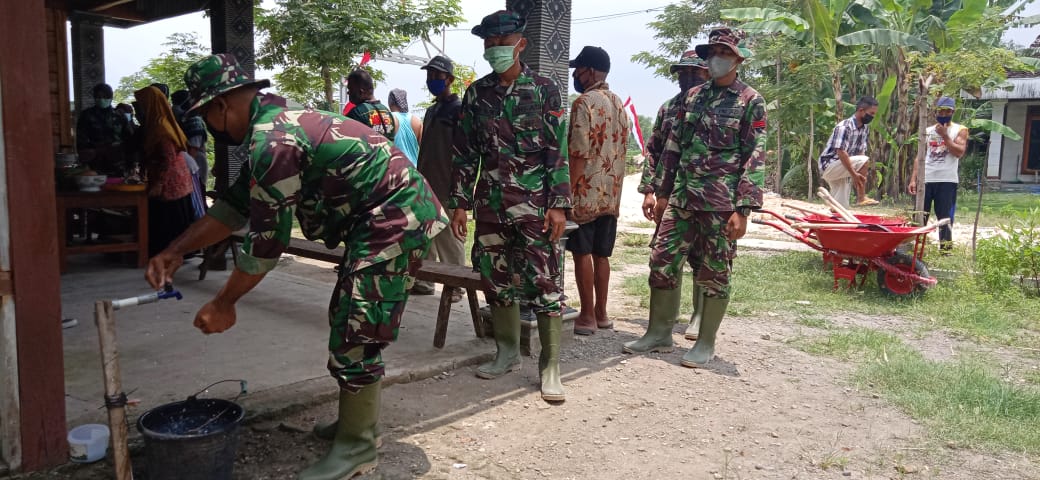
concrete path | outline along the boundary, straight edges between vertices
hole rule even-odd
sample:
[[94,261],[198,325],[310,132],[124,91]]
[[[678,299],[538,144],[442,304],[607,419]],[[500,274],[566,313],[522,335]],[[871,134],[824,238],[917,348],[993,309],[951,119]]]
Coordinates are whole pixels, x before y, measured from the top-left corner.
[[[296,403],[305,404],[320,400],[316,396],[334,396],[337,384],[326,373],[327,307],[333,284],[275,270],[238,305],[237,325],[222,334],[204,335],[192,326],[195,313],[223,285],[228,272],[210,272],[205,281],[197,281],[197,260],[178,271],[174,285],[185,295],[182,301],[171,300],[115,311],[124,392],[140,404],[131,410],[131,419],[155,406],[183,399],[214,382],[227,379],[246,379],[250,393],[242,401],[254,414],[258,403],[267,403],[266,408],[282,408]],[[93,321],[95,301],[128,297],[150,292],[141,270],[103,263],[99,257],[71,258],[69,272],[61,277],[63,315],[77,319],[80,325],[64,330],[64,343],[67,417],[69,426],[106,421],[106,411],[102,407],[104,393],[96,326]],[[476,339],[465,302],[454,305],[444,349],[432,347],[438,296],[413,296],[409,301],[398,340],[383,352],[388,367],[388,381],[403,381],[428,377],[460,366],[481,361],[494,352],[493,341]],[[237,384],[227,383],[213,388],[207,395],[231,399],[238,391]]]

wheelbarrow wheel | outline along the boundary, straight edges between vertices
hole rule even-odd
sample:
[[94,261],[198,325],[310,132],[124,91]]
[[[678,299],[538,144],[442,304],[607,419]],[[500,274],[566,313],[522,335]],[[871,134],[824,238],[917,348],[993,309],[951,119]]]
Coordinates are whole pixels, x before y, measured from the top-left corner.
[[[926,286],[917,282],[912,278],[908,276],[891,274],[883,269],[879,269],[877,277],[877,283],[882,292],[889,295],[898,297],[919,295],[926,290]],[[914,258],[910,255],[897,252],[885,261],[903,272],[914,273],[922,277],[930,277],[926,265],[920,260]]]

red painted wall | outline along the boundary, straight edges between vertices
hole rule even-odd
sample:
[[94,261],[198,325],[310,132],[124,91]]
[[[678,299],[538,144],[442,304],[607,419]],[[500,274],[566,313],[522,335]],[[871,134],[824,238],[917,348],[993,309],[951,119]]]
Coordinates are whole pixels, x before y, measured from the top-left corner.
[[57,243],[50,103],[48,99],[48,62],[44,0],[5,1],[0,21],[0,72],[2,76],[2,109],[7,172],[13,284],[15,292],[18,359],[21,417],[22,469],[31,470],[65,462],[67,458],[59,274],[57,256]]

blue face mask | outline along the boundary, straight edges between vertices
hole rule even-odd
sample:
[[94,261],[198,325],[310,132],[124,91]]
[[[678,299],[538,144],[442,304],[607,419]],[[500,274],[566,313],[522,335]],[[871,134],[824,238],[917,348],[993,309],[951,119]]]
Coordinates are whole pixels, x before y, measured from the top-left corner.
[[585,89],[577,77],[573,77],[573,83],[575,91],[580,94],[584,93]]
[[939,124],[948,124],[952,120],[952,116],[937,116],[936,119]]
[[444,92],[447,87],[447,83],[445,79],[430,79],[426,81],[427,87],[433,96],[438,96]]

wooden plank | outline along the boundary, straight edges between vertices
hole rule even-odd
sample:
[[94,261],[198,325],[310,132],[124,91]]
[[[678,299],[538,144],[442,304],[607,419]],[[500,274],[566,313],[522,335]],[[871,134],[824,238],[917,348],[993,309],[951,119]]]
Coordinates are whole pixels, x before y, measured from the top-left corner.
[[11,271],[15,288],[15,322],[20,409],[22,468],[29,471],[67,462],[67,453],[63,354],[62,345],[60,276],[58,272],[56,219],[55,210],[53,148],[51,133],[52,112],[49,102],[39,100],[46,92],[48,78],[47,19],[43,0],[25,0],[16,2],[4,2],[4,12],[0,19],[0,66],[3,126],[9,212]]
[[0,296],[4,296],[13,295],[13,284],[10,271],[0,271]]

